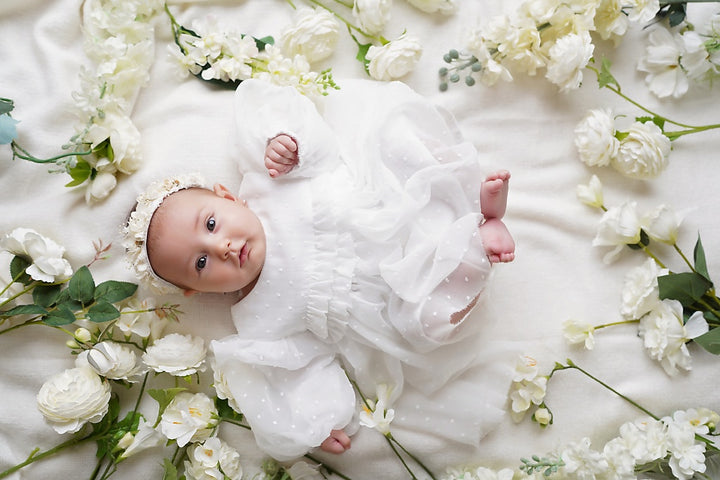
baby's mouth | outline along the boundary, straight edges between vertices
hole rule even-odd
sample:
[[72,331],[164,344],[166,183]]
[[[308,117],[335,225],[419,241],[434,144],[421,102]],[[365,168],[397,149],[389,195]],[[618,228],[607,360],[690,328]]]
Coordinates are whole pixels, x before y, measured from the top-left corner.
[[248,243],[245,243],[239,252],[239,263],[240,267],[242,267],[248,259],[249,251]]

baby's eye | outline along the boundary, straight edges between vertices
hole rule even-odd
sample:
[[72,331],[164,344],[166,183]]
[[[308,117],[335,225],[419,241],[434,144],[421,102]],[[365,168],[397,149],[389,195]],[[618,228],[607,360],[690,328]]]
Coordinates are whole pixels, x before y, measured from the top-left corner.
[[210,217],[207,221],[206,223],[206,227],[210,232],[214,231],[216,224],[214,217]]
[[201,256],[196,262],[196,268],[197,270],[201,270],[204,269],[207,263],[207,256]]

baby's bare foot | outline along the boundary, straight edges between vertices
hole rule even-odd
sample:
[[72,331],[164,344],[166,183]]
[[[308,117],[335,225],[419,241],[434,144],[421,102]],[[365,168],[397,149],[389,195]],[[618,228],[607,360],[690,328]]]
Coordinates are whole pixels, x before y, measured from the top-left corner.
[[482,185],[480,196],[481,205],[481,211],[486,219],[495,218],[502,218],[506,210],[509,184],[510,174],[507,170],[500,170],[488,176],[485,180]]
[[509,262],[515,259],[515,243],[505,224],[500,220],[496,218],[492,218],[486,220],[479,228],[486,254],[491,263]]

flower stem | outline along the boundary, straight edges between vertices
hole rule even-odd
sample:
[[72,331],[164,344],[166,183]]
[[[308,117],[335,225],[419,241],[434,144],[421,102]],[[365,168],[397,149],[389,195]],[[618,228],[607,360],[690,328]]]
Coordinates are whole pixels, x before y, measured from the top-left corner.
[[304,457],[322,466],[322,468],[332,475],[335,475],[345,480],[351,480],[351,478],[345,475],[316,458],[309,454],[305,454]]
[[429,475],[431,479],[436,480],[436,478],[432,472],[414,455],[405,448],[400,442],[396,440],[392,434],[388,433],[387,436],[392,441],[415,462]]
[[629,320],[626,320],[614,322],[599,325],[592,327],[596,330],[603,328],[620,325],[627,324],[635,323],[639,323],[640,319],[633,319]]
[[37,461],[51,456],[67,448],[93,438],[93,434],[92,433],[86,436],[74,438],[60,444],[50,449],[40,453],[37,453],[38,449],[32,452],[28,458],[23,462],[12,467],[0,473],[0,479],[4,478],[17,471]]
[[402,464],[411,476],[412,480],[418,480],[412,470],[407,464],[398,451],[391,440],[391,435],[389,434],[384,436],[388,444],[391,448]]
[[0,335],[2,335],[9,332],[20,328],[24,326],[42,324],[42,320],[37,320],[37,317],[34,318],[29,320],[23,323],[18,324],[1,331],[0,330]]
[[673,243],[673,247],[676,251],[681,257],[688,266],[693,272],[697,273],[693,265],[689,260],[684,253],[677,244],[678,243]]
[[13,153],[13,157],[15,157],[35,163],[43,164],[48,163],[54,163],[63,158],[75,156],[83,156],[92,154],[92,150],[81,152],[76,151],[58,155],[47,159],[40,159],[31,154],[14,141],[11,141],[11,148]]
[[663,262],[654,254],[653,254],[647,246],[643,244],[639,244],[644,252],[651,258],[654,260],[659,267],[664,269],[667,268]]

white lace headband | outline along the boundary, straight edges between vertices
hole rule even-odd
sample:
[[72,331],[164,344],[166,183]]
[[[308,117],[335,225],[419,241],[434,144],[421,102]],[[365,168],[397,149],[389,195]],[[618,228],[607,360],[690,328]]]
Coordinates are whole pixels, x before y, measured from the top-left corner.
[[206,183],[203,177],[195,172],[190,174],[178,175],[154,182],[142,193],[138,195],[136,208],[131,214],[127,223],[123,228],[123,245],[126,251],[126,259],[142,284],[148,287],[156,294],[181,293],[180,288],[164,280],[155,273],[150,264],[146,246],[147,234],[150,222],[156,210],[169,195],[181,190],[194,187],[205,187]]

